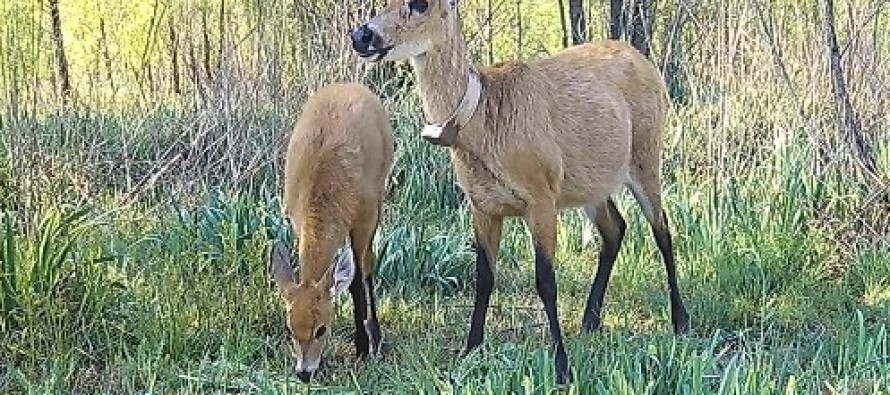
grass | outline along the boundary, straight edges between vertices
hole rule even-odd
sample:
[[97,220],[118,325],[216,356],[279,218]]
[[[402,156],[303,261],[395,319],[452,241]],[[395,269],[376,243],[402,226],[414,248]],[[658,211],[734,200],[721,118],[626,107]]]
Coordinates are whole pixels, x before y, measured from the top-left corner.
[[[160,87],[170,78],[167,61],[111,57],[120,93],[108,96],[102,80],[89,92],[85,80],[101,73],[78,68],[86,57],[71,62],[81,100],[65,111],[53,107],[50,56],[23,77],[21,100],[5,103],[0,124],[0,394],[442,393],[695,394],[890,394],[890,215],[872,186],[858,178],[836,122],[815,4],[800,2],[742,2],[728,10],[722,2],[704,1],[694,7],[684,42],[686,102],[669,114],[663,169],[665,199],[679,265],[680,287],[693,321],[690,335],[672,335],[664,268],[641,212],[626,192],[616,199],[629,227],[606,296],[603,331],[579,335],[581,313],[595,269],[600,240],[579,210],[564,211],[560,220],[557,257],[558,303],[575,384],[554,388],[546,320],[535,292],[530,235],[518,219],[507,220],[483,347],[463,358],[457,356],[466,338],[473,298],[473,251],[469,216],[445,151],[418,138],[420,112],[415,95],[402,92],[406,68],[370,69],[365,80],[385,97],[398,133],[396,156],[382,227],[375,240],[380,318],[385,335],[383,355],[362,364],[353,360],[350,299],[339,299],[323,375],[309,386],[298,382],[291,372],[282,308],[266,267],[266,250],[274,241],[294,238],[280,209],[282,149],[301,97],[319,83],[358,75],[334,37],[346,37],[336,6],[298,9],[320,14],[316,27],[294,24],[289,13],[272,13],[269,31],[232,44],[224,53],[263,49],[252,64],[236,56],[220,61],[219,70],[238,70],[205,87],[196,78],[180,97],[135,84],[129,65],[147,62]],[[885,59],[887,15],[863,2],[851,2],[840,29],[851,32],[845,58],[852,95],[884,175],[890,174],[890,149],[885,101],[890,72]],[[521,50],[529,57],[552,50],[543,44],[558,33],[529,12],[532,21],[495,32],[501,44],[517,27],[527,34],[524,48],[474,41],[475,58],[490,49],[501,60]],[[50,47],[49,37],[29,33],[9,36],[27,48]],[[199,40],[197,17],[181,33]],[[604,18],[590,18],[593,30],[605,31]],[[253,26],[231,13],[232,25]],[[7,50],[21,66],[34,63]],[[4,84],[19,72],[10,65]],[[465,7],[466,18],[484,15]],[[658,15],[670,20],[673,6]],[[665,50],[656,41],[658,59]]]
[[[340,299],[323,377],[308,387],[291,377],[281,307],[266,271],[265,250],[273,240],[290,240],[293,236],[279,208],[273,160],[258,172],[257,188],[207,187],[182,199],[167,198],[177,189],[159,182],[156,192],[132,200],[124,196],[125,187],[107,186],[88,203],[69,207],[50,204],[51,195],[28,211],[8,211],[3,217],[3,349],[0,361],[0,391],[7,393],[439,393],[700,393],[735,394],[808,393],[880,394],[890,392],[890,247],[885,240],[860,237],[841,249],[840,233],[820,221],[818,203],[838,207],[845,185],[817,181],[797,170],[811,159],[805,149],[789,149],[744,174],[705,181],[682,162],[666,171],[666,205],[671,215],[683,291],[694,323],[691,335],[672,336],[663,268],[645,221],[627,193],[617,200],[630,225],[606,298],[604,331],[579,335],[581,312],[593,272],[599,242],[578,209],[562,213],[558,255],[559,309],[576,382],[568,388],[554,388],[545,319],[534,290],[530,243],[520,220],[508,220],[484,346],[464,359],[456,357],[465,339],[472,302],[473,262],[468,214],[443,152],[414,136],[415,121],[397,116],[399,151],[383,227],[375,243],[381,257],[377,271],[380,316],[385,332],[384,354],[362,365],[351,358],[351,302]],[[77,190],[76,183],[60,183],[62,190]],[[667,163],[683,159],[668,153]],[[67,153],[70,147],[43,152]]]

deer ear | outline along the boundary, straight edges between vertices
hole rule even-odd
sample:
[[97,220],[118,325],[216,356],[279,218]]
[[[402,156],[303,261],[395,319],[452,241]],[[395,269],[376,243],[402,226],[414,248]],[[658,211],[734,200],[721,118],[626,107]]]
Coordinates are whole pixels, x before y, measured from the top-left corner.
[[330,291],[332,297],[340,295],[348,288],[352,281],[356,271],[354,257],[351,248],[348,247],[341,250],[337,255],[334,262],[333,279],[333,284]]
[[270,271],[280,293],[283,292],[287,285],[295,283],[294,269],[291,263],[291,254],[287,246],[281,242],[277,242],[272,248],[270,252],[269,259]]

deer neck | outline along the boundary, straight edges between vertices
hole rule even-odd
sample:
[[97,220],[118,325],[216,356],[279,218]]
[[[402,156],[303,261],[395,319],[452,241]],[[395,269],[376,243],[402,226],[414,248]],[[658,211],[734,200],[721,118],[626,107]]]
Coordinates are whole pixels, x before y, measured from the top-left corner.
[[330,274],[330,270],[335,252],[338,246],[336,234],[338,233],[332,225],[317,221],[313,221],[309,217],[300,229],[299,240],[299,265],[298,269],[300,282],[307,281],[326,283]]
[[411,58],[410,62],[414,70],[425,117],[427,123],[442,123],[453,116],[467,93],[472,64],[469,60],[465,42],[458,23],[452,28],[447,38],[434,46],[424,54]]

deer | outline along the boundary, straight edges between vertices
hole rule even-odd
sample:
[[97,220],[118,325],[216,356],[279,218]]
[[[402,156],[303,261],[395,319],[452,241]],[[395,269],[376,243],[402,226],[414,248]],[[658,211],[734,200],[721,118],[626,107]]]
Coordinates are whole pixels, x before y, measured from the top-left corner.
[[378,321],[373,276],[376,258],[372,245],[380,221],[386,182],[393,163],[394,137],[388,114],[379,98],[365,85],[343,82],[329,84],[312,93],[304,103],[290,137],[284,166],[283,209],[297,235],[296,242],[299,266],[295,276],[289,249],[283,242],[275,242],[269,252],[269,263],[277,290],[284,304],[295,373],[302,382],[309,382],[319,369],[325,344],[329,338],[334,314],[334,300],[348,289],[352,299],[355,330],[353,339],[357,358],[363,360],[378,353],[382,340],[381,329]]
[[689,317],[680,292],[668,218],[662,204],[661,173],[662,136],[669,104],[666,89],[655,66],[627,42],[609,40],[576,45],[537,60],[513,60],[486,66],[471,63],[458,12],[459,0],[389,0],[374,16],[349,33],[353,52],[365,62],[410,62],[426,123],[421,132],[423,138],[448,150],[458,185],[465,194],[471,216],[475,247],[475,295],[465,347],[460,353],[463,357],[482,343],[489,300],[493,290],[503,222],[507,217],[522,217],[533,241],[536,290],[547,318],[557,384],[566,384],[575,380],[568,362],[558,317],[554,261],[558,215],[561,210],[581,207],[603,238],[596,271],[587,299],[580,330],[585,334],[601,328],[604,293],[627,226],[612,197],[624,187],[630,188],[649,224],[666,269],[673,329],[676,334],[687,333]]

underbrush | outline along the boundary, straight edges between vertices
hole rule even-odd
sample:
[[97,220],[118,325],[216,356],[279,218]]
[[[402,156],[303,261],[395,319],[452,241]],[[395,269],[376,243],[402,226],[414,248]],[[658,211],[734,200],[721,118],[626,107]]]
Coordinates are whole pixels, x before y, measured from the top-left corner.
[[[718,177],[707,178],[668,152],[665,194],[680,268],[681,288],[692,315],[693,333],[684,337],[671,336],[664,270],[647,224],[629,194],[619,196],[618,205],[630,224],[606,298],[604,331],[579,336],[580,313],[594,272],[599,240],[579,209],[561,215],[557,256],[560,312],[577,381],[570,393],[653,393],[882,393],[890,382],[890,345],[887,334],[890,312],[890,247],[886,239],[866,233],[853,240],[836,223],[860,204],[845,183],[815,179],[802,170],[812,159],[805,145],[778,153],[774,161],[737,173],[725,168]],[[276,240],[292,241],[294,236],[280,210],[274,158],[263,165],[269,172],[250,187],[214,182],[218,175],[183,183],[159,177],[152,192],[135,198],[100,178],[82,180],[103,193],[77,197],[74,184],[51,184],[46,191],[30,189],[29,210],[6,210],[2,217],[2,326],[4,337],[0,362],[0,390],[7,392],[136,393],[279,392],[308,390],[291,377],[280,303],[267,274],[266,249]],[[553,389],[545,320],[534,292],[529,235],[519,219],[507,220],[485,345],[480,351],[459,359],[472,304],[474,254],[467,206],[454,182],[447,155],[414,135],[415,120],[398,118],[399,149],[387,199],[383,224],[374,245],[379,255],[377,288],[386,347],[382,359],[355,366],[351,358],[351,302],[340,299],[326,371],[312,389],[323,391],[544,393]],[[77,205],[58,204],[73,199]]]

